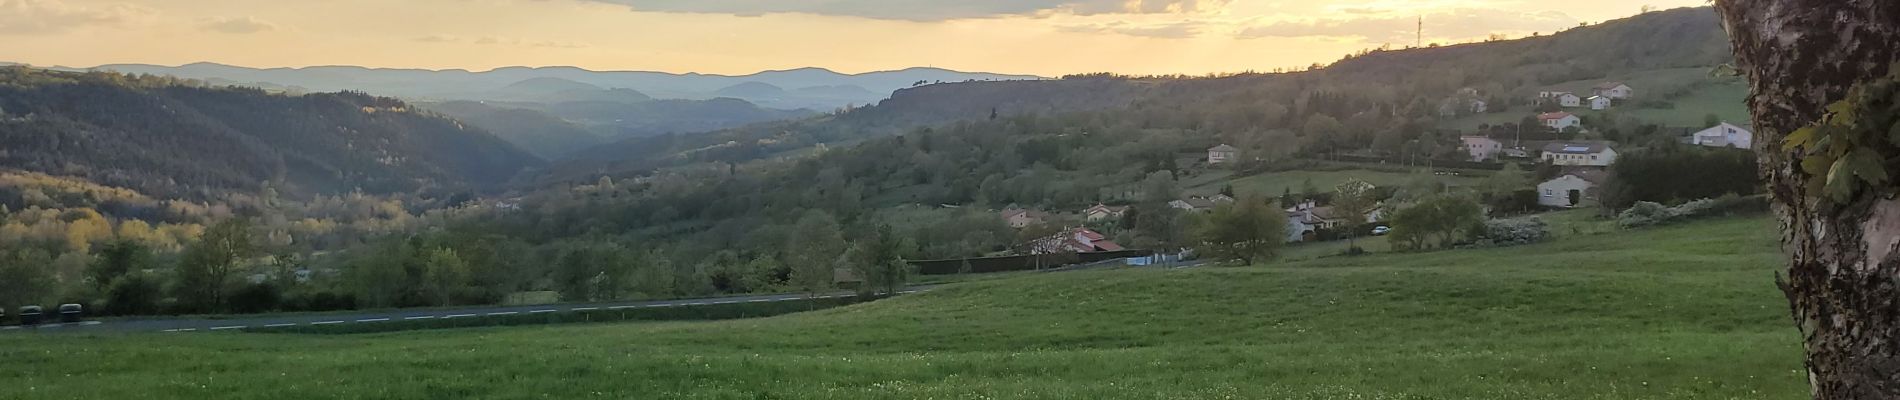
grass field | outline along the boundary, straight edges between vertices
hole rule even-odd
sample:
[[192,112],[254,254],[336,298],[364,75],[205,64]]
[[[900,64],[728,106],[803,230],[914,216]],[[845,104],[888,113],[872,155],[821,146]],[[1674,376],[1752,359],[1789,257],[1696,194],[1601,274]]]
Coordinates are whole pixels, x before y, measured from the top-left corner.
[[493,328],[355,335],[222,334],[0,335],[0,399],[126,398],[230,398],[285,399],[376,398],[998,399],[1192,399],[1219,398],[1328,399],[1791,399],[1806,396],[1799,340],[1772,280],[1779,261],[1772,224],[1758,218],[1717,220],[1643,231],[1568,236],[1549,244],[1513,248],[1335,258],[1241,268],[1133,269],[1036,274],[955,284],[927,292],[877,302],[762,319]]
[[1423,177],[1440,180],[1449,185],[1459,186],[1476,184],[1481,178],[1471,176],[1443,176],[1363,170],[1322,171],[1299,170],[1293,171],[1271,172],[1226,180],[1199,182],[1194,186],[1186,186],[1186,193],[1198,195],[1211,195],[1219,192],[1223,185],[1232,185],[1237,195],[1256,195],[1276,198],[1288,190],[1300,194],[1309,180],[1317,190],[1330,192],[1339,184],[1349,179],[1360,179],[1381,187],[1398,187]]
[[[1652,99],[1688,88],[1691,84],[1702,83],[1706,85],[1665,100],[1673,104],[1673,108],[1645,108],[1635,104],[1625,104],[1608,111],[1594,111],[1584,107],[1564,110],[1581,115],[1593,115],[1610,112],[1649,123],[1670,127],[1705,129],[1705,117],[1712,114],[1721,119],[1740,124],[1750,121],[1749,114],[1744,102],[1748,90],[1743,83],[1732,79],[1710,77],[1711,68],[1697,67],[1639,71],[1604,78],[1561,83],[1540,88],[1540,90],[1569,91],[1587,98],[1596,84],[1608,81],[1624,82],[1636,90],[1636,100]],[[1530,107],[1519,107],[1506,112],[1471,115],[1439,122],[1439,128],[1467,131],[1476,130],[1481,125],[1494,125],[1517,122],[1536,113]]]

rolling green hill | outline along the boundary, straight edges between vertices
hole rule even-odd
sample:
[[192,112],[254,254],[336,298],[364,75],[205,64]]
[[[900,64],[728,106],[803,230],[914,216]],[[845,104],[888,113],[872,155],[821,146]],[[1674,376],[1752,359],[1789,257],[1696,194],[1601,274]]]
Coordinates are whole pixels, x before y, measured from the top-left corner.
[[496,328],[339,336],[253,334],[0,335],[0,398],[186,398],[225,397],[551,398],[814,399],[954,398],[1121,399],[1185,398],[1368,399],[1678,399],[1797,398],[1806,394],[1799,340],[1772,280],[1779,256],[1768,220],[1728,219],[1610,235],[1568,235],[1553,243],[1514,248],[1364,256],[1242,268],[1132,269],[1033,274],[955,284],[924,293],[842,308],[753,320]]

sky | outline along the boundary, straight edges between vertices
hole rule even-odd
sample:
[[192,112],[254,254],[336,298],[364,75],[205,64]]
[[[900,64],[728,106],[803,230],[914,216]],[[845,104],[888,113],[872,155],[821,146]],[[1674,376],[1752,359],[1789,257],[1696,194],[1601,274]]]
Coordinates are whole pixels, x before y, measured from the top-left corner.
[[1413,44],[1419,18],[1424,17],[1424,42],[1472,42],[1497,34],[1515,38],[1635,15],[1647,7],[1662,9],[1705,5],[1705,0],[767,0],[0,0],[0,61],[79,67],[118,63],[177,64],[209,62],[256,67],[293,67],[321,65],[484,70],[507,66],[576,66],[590,69],[742,74],[766,70],[819,67],[850,73],[920,67],[1051,76],[1075,73],[1184,74],[1261,71],[1331,62],[1360,49]]

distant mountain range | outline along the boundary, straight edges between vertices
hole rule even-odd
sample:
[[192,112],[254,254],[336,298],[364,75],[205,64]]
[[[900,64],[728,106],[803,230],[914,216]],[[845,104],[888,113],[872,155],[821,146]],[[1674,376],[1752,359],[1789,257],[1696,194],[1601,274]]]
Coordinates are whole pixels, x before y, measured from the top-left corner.
[[263,69],[208,63],[197,63],[173,67],[142,64],[116,64],[85,68],[54,67],[58,70],[94,70],[171,76],[227,84],[310,92],[355,90],[415,100],[520,100],[522,83],[535,90],[546,90],[550,78],[606,89],[629,89],[657,99],[707,99],[732,96],[769,108],[827,110],[851,104],[871,104],[888,97],[893,91],[923,83],[998,80],[1038,80],[1039,76],[963,72],[934,68],[915,68],[848,75],[821,68],[803,68],[735,76],[691,73],[683,74],[640,71],[595,71],[574,67],[507,67],[486,71],[365,68],[356,66],[325,66]]

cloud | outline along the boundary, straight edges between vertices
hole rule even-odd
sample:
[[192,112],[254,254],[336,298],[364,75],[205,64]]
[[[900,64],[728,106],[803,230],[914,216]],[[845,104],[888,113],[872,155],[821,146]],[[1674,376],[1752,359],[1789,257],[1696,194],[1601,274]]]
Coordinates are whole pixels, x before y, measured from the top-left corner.
[[1087,15],[1108,14],[1142,14],[1183,13],[1218,10],[1233,0],[764,0],[586,0],[628,6],[636,11],[655,12],[726,14],[744,16],[756,16],[768,14],[793,13],[923,22],[1019,15],[1042,16],[1057,14]]
[[248,16],[246,17],[214,17],[204,19],[199,25],[200,29],[209,31],[233,34],[249,34],[277,30],[277,25]]
[[1110,33],[1141,37],[1174,39],[1179,38],[1190,38],[1198,36],[1203,32],[1203,24],[1195,21],[1190,21],[1156,24],[1135,24],[1122,21],[1115,22],[1062,26],[1058,29],[1064,32],[1085,33]]
[[[1409,42],[1415,37],[1419,16],[1385,15],[1347,18],[1286,21],[1251,25],[1241,30],[1237,35],[1244,39],[1276,37],[1350,37],[1376,42]],[[1578,20],[1563,13],[1554,11],[1520,12],[1492,9],[1459,9],[1424,16],[1424,32],[1427,37],[1464,39],[1482,37],[1495,33],[1533,31],[1552,31],[1577,25]]]
[[90,6],[71,4],[61,0],[0,0],[0,34],[46,34],[63,32],[79,28],[95,26],[115,26],[125,24],[152,15],[153,11],[141,7],[119,3]]
[[457,43],[481,45],[498,45],[545,48],[560,48],[575,49],[592,47],[584,43],[559,41],[535,40],[490,36],[485,36],[473,38],[465,38],[452,35],[433,34],[414,38],[415,42],[432,43]]

